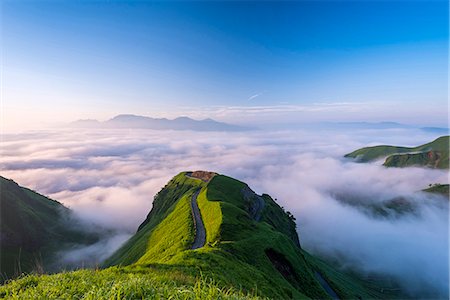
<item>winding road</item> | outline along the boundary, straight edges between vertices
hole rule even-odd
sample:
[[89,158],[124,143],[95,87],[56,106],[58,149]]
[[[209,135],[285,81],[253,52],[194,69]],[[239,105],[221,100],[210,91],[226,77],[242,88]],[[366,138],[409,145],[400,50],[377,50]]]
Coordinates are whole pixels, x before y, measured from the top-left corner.
[[204,246],[206,241],[206,233],[205,229],[200,212],[197,201],[197,197],[200,191],[200,189],[199,189],[192,195],[191,202],[191,206],[192,212],[195,231],[195,235],[194,242],[191,248],[192,249],[196,249],[200,248]]

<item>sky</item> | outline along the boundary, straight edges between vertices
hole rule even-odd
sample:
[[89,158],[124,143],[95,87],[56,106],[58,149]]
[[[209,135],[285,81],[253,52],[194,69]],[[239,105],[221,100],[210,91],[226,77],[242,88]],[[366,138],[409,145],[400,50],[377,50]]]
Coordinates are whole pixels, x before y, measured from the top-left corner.
[[202,2],[94,1],[7,1],[1,1],[2,103],[2,130],[16,130],[40,127],[89,118],[104,120],[123,113],[172,118],[182,115],[198,118],[212,118],[233,123],[343,121],[394,121],[411,124],[447,126],[448,112],[448,1],[442,1],[329,1],[264,2],[214,1]]

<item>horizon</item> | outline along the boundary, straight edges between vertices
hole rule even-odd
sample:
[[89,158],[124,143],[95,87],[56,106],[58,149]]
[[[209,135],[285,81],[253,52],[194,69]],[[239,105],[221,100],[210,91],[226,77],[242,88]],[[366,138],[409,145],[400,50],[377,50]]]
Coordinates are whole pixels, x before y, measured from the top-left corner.
[[2,25],[2,130],[9,131],[46,128],[50,125],[82,119],[102,119],[126,113],[171,119],[181,115],[196,119],[210,118],[222,122],[242,124],[244,119],[247,123],[297,122],[380,122],[384,121],[431,126],[448,127],[447,81],[448,55],[448,5],[447,1],[419,2],[320,2],[148,2],[25,2],[3,1],[1,5]]
[[[386,125],[390,124],[395,127],[402,128],[432,129],[449,130],[450,124],[440,123],[399,122],[387,120],[371,121],[359,120],[353,121],[345,120],[331,121],[327,120],[307,121],[281,121],[268,123],[264,122],[256,123],[245,121],[228,122],[208,117],[192,117],[188,115],[181,115],[170,117],[163,116],[159,117],[139,114],[125,113],[114,115],[102,119],[88,118],[75,119],[71,120],[51,123],[41,123],[41,127],[37,128],[26,128],[14,129],[6,127],[2,128],[1,134],[11,134],[24,133],[30,131],[42,131],[59,129],[64,130],[72,128],[71,125],[80,122],[96,122],[100,125],[112,120],[119,116],[142,117],[157,120],[164,120],[173,121],[185,118],[198,122],[207,121],[213,121],[225,125],[238,126],[250,130],[275,130],[304,129],[308,128],[312,130],[322,128],[319,126],[330,125],[354,125],[356,130],[358,126],[369,125]],[[448,135],[448,133],[442,132],[443,135]],[[85,127],[88,128],[95,129],[95,127]],[[364,130],[364,127],[359,128]]]

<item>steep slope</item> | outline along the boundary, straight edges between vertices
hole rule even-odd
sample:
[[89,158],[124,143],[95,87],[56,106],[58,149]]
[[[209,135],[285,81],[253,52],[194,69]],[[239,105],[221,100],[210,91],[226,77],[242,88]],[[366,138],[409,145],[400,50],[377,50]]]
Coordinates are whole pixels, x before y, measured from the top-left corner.
[[382,145],[378,146],[362,148],[345,155],[345,157],[357,159],[358,162],[368,162],[383,158],[386,158],[383,166],[392,167],[397,167],[420,166],[434,168],[445,169],[449,169],[449,136],[442,136],[431,142],[420,146],[410,148],[408,147],[403,147]]
[[0,265],[1,279],[14,277],[24,272],[47,270],[53,259],[56,252],[72,244],[88,244],[97,241],[96,236],[77,229],[69,223],[69,210],[58,202],[50,199],[0,176]]
[[[172,179],[155,198],[154,205],[147,218],[133,237],[106,262],[104,266],[121,265],[131,265],[131,267],[163,265],[168,266],[177,266],[190,275],[198,272],[226,286],[239,287],[246,291],[257,291],[260,295],[275,298],[319,298],[323,299],[332,297],[321,282],[325,281],[340,298],[381,297],[379,292],[364,285],[356,279],[332,270],[329,266],[311,256],[301,249],[293,217],[278,206],[269,195],[258,196],[244,183],[222,175],[216,175],[208,182],[187,176],[190,173],[181,173]],[[190,202],[198,192],[197,199],[206,232],[206,245],[194,251],[190,249],[194,243],[195,233]]]

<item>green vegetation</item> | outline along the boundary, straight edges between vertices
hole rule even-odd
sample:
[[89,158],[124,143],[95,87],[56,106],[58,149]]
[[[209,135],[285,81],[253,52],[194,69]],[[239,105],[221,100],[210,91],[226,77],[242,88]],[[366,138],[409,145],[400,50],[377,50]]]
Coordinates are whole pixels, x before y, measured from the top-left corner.
[[170,268],[148,267],[143,268],[111,268],[104,270],[83,270],[52,275],[30,275],[11,282],[7,285],[0,288],[0,298],[17,299],[93,299],[162,299],[207,299],[211,300],[220,299],[261,299],[255,295],[247,294],[235,289],[222,287],[213,281],[203,277],[193,278]]
[[449,169],[449,136],[443,136],[431,142],[414,148],[383,145],[379,146],[362,148],[345,155],[345,157],[356,159],[359,162],[368,162],[382,158],[386,158],[383,166],[390,167],[397,167],[420,166],[443,169]]
[[[233,299],[263,297],[278,299],[327,299],[331,297],[317,277],[322,277],[340,298],[391,298],[395,296],[382,291],[380,287],[364,282],[351,275],[336,271],[325,263],[301,249],[293,216],[280,207],[269,195],[258,196],[244,183],[222,175],[216,175],[208,182],[186,176],[183,172],[173,178],[156,196],[151,211],[134,236],[103,264],[106,269],[91,271],[86,270],[42,276],[30,275],[0,287],[0,296],[22,298],[40,298],[44,295],[56,298],[72,297],[89,299],[108,298],[205,299]],[[198,202],[207,236],[207,244],[202,248],[191,250],[195,232],[193,226],[190,204],[192,195],[199,189]]]
[[431,193],[441,194],[446,196],[449,197],[449,184],[435,184],[431,185],[430,183],[430,187],[426,189],[423,190],[423,191]]
[[343,204],[351,206],[359,210],[369,216],[375,218],[384,218],[395,219],[419,214],[419,207],[417,202],[407,197],[398,196],[393,198],[387,199],[383,201],[362,201],[361,196],[345,194],[335,194],[336,199]]
[[0,235],[1,239],[0,248],[0,281],[17,276],[24,272],[42,272],[49,269],[56,253],[74,244],[90,244],[96,242],[99,237],[76,228],[68,222],[70,210],[58,202],[41,195],[31,190],[21,187],[13,181],[0,176]]
[[[185,173],[181,173],[176,176],[155,196],[152,208],[145,221],[140,225],[136,234],[108,259],[104,262],[103,266],[124,265],[128,265],[137,262],[146,253],[149,239],[154,230],[157,228],[160,223],[174,211],[177,203],[183,196],[187,192],[192,193],[192,191],[205,185],[203,181],[195,179],[185,176]],[[176,228],[174,225],[167,228],[167,232],[170,232]]]

